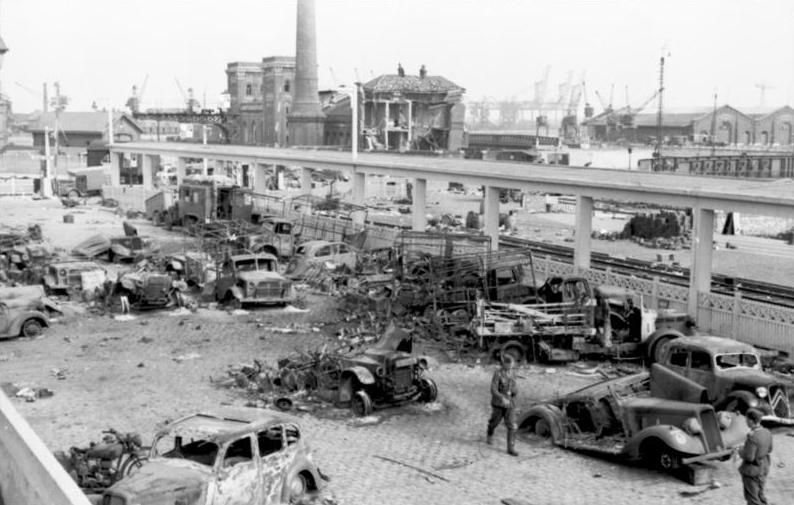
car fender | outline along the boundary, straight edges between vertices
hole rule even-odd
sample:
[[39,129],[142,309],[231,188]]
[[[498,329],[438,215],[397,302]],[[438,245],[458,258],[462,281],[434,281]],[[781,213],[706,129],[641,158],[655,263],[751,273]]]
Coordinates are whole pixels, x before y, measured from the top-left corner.
[[241,288],[240,287],[235,285],[230,288],[227,292],[227,294],[230,293],[234,298],[238,300],[242,300],[244,298],[244,294]]
[[343,370],[342,375],[343,380],[348,377],[355,376],[360,383],[364,385],[371,385],[375,383],[375,379],[371,372],[366,368],[362,366],[353,366],[355,367],[350,367]]
[[561,443],[564,439],[564,415],[560,409],[555,405],[551,404],[539,404],[531,407],[525,412],[521,414],[517,424],[520,431],[534,430],[535,423],[539,420],[545,420],[548,424],[550,428],[552,441],[557,444]]
[[624,454],[628,455],[632,459],[642,459],[645,455],[642,451],[647,451],[649,447],[658,444],[663,444],[679,453],[690,455],[702,455],[707,453],[706,449],[700,438],[689,434],[683,430],[674,426],[664,424],[651,426],[640,431],[628,440],[623,450]]
[[736,399],[747,407],[752,407],[757,408],[764,403],[754,392],[743,390],[735,390],[728,393],[725,399],[719,402],[720,407],[726,407],[732,404]]
[[15,317],[11,325],[9,333],[11,335],[18,335],[20,332],[24,323],[31,319],[37,320],[44,328],[49,327],[49,323],[48,318],[44,314],[37,311],[25,311]]

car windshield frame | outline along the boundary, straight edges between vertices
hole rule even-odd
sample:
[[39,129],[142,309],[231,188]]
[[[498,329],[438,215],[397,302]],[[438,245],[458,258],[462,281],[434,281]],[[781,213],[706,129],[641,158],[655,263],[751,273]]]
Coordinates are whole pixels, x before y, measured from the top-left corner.
[[[213,441],[205,438],[192,439],[188,442],[184,442],[184,436],[174,432],[166,432],[157,437],[152,444],[151,453],[151,457],[158,457],[168,459],[183,459],[212,468],[216,466],[218,459],[222,452],[220,445]],[[161,447],[161,443],[166,443],[167,447]],[[177,446],[177,441],[180,441],[179,447],[180,451]],[[201,452],[197,451],[201,448]]]
[[[760,358],[757,354],[750,352],[729,352],[725,353],[718,353],[714,355],[714,362],[718,370],[727,370],[740,368],[749,369],[760,369]],[[734,361],[728,361],[724,358],[734,358]],[[752,364],[748,364],[751,360]]]
[[276,271],[275,263],[272,259],[266,258],[250,258],[246,259],[242,259],[235,262],[235,269],[240,272],[253,271],[263,271],[272,272]]

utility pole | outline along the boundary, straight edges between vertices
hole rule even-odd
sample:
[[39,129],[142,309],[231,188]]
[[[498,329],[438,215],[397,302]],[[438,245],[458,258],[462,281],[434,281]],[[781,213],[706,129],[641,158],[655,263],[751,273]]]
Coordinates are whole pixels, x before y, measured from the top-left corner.
[[55,102],[54,106],[55,118],[54,128],[55,142],[55,155],[53,169],[54,167],[54,173],[57,177],[58,160],[59,154],[59,127],[60,105],[60,87],[59,82],[54,82],[55,94]]
[[665,58],[664,51],[660,58],[659,81],[658,106],[657,115],[657,131],[656,148],[654,154],[660,164],[662,161],[662,144],[663,140],[662,136],[663,130],[663,103],[664,81],[664,70]]
[[50,132],[49,127],[45,126],[44,133],[44,140],[45,160],[43,174],[41,181],[41,197],[48,198],[52,197],[52,188],[50,178],[50,139],[49,141]]

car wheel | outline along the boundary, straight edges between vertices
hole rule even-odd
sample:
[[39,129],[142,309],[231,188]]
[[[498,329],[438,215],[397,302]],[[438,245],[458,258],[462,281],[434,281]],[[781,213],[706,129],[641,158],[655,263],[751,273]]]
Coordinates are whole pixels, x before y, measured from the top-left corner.
[[294,504],[298,503],[307,495],[309,487],[306,477],[302,474],[297,474],[289,481],[289,503]]
[[681,465],[681,454],[661,442],[657,442],[645,444],[641,449],[643,458],[650,467],[668,472],[678,469]]
[[361,417],[366,417],[370,415],[373,409],[370,397],[365,391],[361,390],[354,393],[351,403],[351,407],[355,415]]
[[23,323],[21,330],[21,336],[31,338],[41,335],[43,328],[42,324],[38,320],[34,319],[29,319]]
[[438,391],[437,386],[433,380],[427,377],[423,377],[419,379],[419,388],[421,392],[419,399],[419,401],[425,403],[429,403],[434,402],[437,398]]

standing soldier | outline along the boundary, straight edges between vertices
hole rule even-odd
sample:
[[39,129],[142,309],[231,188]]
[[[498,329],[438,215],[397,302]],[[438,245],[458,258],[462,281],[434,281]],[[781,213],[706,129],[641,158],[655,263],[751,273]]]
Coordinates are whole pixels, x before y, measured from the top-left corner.
[[769,472],[770,464],[770,455],[773,446],[771,433],[760,425],[763,414],[760,410],[752,408],[746,412],[747,423],[751,430],[743,447],[739,452],[742,462],[738,470],[742,477],[745,501],[749,505],[767,505],[764,489],[766,478]]
[[493,432],[503,419],[507,430],[507,453],[513,456],[519,456],[514,447],[515,441],[516,424],[515,413],[515,397],[517,393],[517,389],[514,371],[514,359],[510,356],[504,356],[501,368],[495,371],[491,382],[491,392],[492,398],[491,402],[492,410],[487,429],[487,444],[492,444]]

